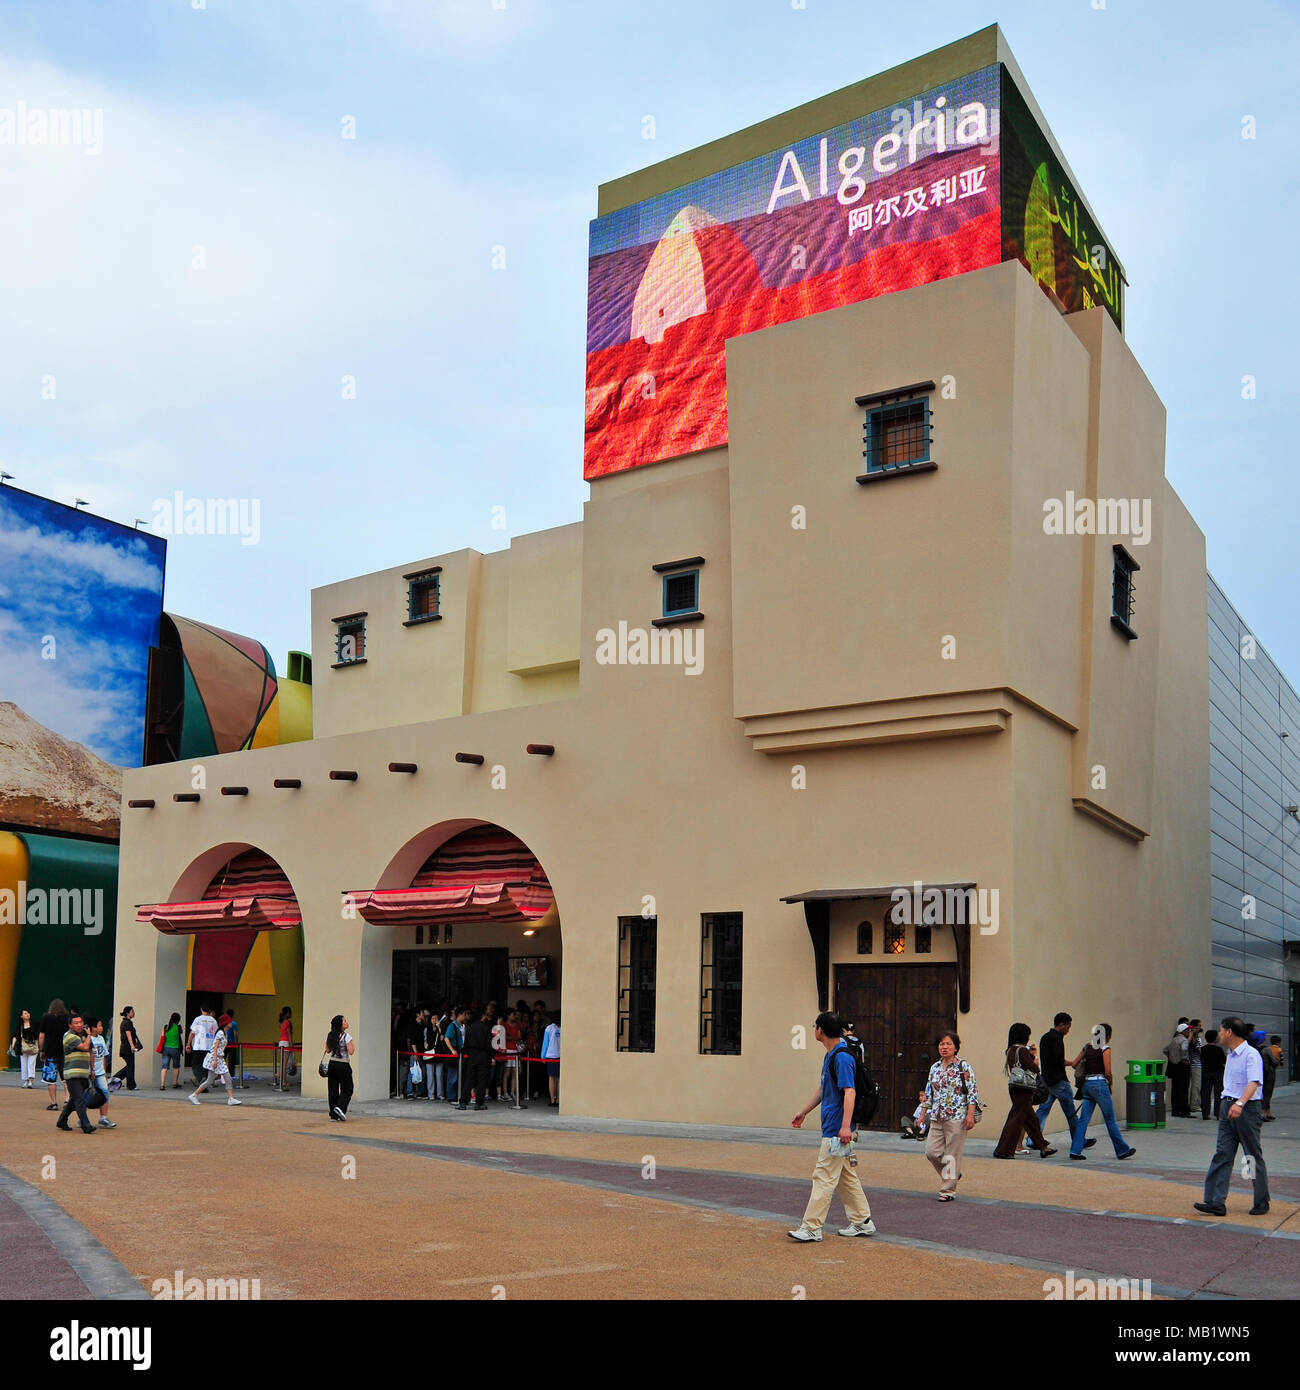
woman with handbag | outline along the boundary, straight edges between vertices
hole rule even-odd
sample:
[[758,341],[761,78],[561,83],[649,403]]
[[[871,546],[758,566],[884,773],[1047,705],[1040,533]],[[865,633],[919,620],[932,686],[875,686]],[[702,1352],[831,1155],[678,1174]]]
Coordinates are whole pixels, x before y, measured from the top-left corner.
[[112,1089],[119,1089],[123,1083],[130,1092],[137,1089],[135,1074],[135,1054],[143,1048],[133,1021],[135,1012],[133,1006],[127,1006],[121,1010],[119,1029],[119,1057],[123,1065],[113,1076],[112,1081],[118,1084]]
[[19,1056],[22,1089],[34,1089],[35,1064],[39,1050],[39,1031],[32,1021],[30,1011],[22,1010],[10,1046],[10,1054]]
[[1004,1064],[1011,1106],[993,1157],[1000,1159],[1014,1159],[1022,1137],[1025,1133],[1041,1158],[1052,1156],[1058,1151],[1044,1139],[1034,1108],[1046,1098],[1047,1090],[1042,1080],[1033,1047],[1028,1046],[1031,1033],[1030,1025],[1018,1022],[1010,1026]]
[[1070,1155],[1071,1160],[1085,1161],[1087,1156],[1082,1152],[1087,1128],[1095,1108],[1100,1108],[1118,1159],[1126,1159],[1136,1154],[1136,1149],[1128,1145],[1118,1125],[1114,1110],[1112,1096],[1113,1080],[1111,1068],[1110,1044],[1112,1029],[1107,1022],[1094,1027],[1092,1040],[1071,1063],[1081,1086],[1083,1097],[1082,1109],[1071,1144]]
[[941,1181],[939,1200],[945,1202],[954,1201],[966,1135],[977,1123],[981,1109],[975,1076],[967,1062],[959,1057],[960,1039],[956,1031],[946,1031],[940,1034],[936,1045],[941,1059],[932,1065],[923,1096],[920,1120],[928,1125],[925,1155],[939,1174]]
[[325,1052],[320,1064],[320,1072],[327,1080],[327,1102],[330,1119],[345,1123],[349,1103],[354,1090],[351,1059],[355,1052],[355,1042],[348,1030],[347,1019],[340,1014],[332,1018],[325,1046]]

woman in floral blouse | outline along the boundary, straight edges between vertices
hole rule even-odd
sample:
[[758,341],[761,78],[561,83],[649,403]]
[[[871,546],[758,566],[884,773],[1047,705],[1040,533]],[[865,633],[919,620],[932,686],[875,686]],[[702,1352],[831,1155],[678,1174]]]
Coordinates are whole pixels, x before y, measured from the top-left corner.
[[940,1176],[941,1182],[939,1200],[946,1202],[954,1200],[966,1135],[978,1119],[979,1097],[975,1075],[967,1062],[959,1058],[960,1039],[956,1031],[944,1031],[936,1041],[941,1060],[933,1064],[925,1088],[921,1120],[929,1125],[925,1154]]

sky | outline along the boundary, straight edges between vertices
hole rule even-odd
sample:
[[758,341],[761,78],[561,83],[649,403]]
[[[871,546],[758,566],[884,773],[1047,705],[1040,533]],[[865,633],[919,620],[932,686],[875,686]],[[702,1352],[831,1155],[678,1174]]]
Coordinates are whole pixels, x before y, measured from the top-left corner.
[[[599,184],[844,86],[997,21],[1128,278],[1126,338],[1168,410],[1166,473],[1206,533],[1208,566],[1294,684],[1300,684],[1300,630],[1296,618],[1296,349],[1286,294],[1293,272],[1287,247],[1300,224],[1300,136],[1294,116],[1300,10],[1262,0],[1239,12],[1195,0],[1045,0],[879,7],[848,0],[250,0],[62,0],[57,6],[0,0],[0,252],[7,271],[0,353],[0,464],[21,488],[130,524],[166,516],[176,497],[256,499],[257,535],[176,535],[168,542],[167,609],[259,638],[277,658],[308,645],[310,588],[459,548],[501,549],[512,536],[580,519],[588,229]],[[76,144],[35,146],[5,141],[4,110],[78,107],[94,112]]]
[[6,486],[0,493],[0,694],[50,729],[87,747],[105,761],[121,766],[140,766],[143,752],[148,652],[158,641],[164,581],[164,541]]

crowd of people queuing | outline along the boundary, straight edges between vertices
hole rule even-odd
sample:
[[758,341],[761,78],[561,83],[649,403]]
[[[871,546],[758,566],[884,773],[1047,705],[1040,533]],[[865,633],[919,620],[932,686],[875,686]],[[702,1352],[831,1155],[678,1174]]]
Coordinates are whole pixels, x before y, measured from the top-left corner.
[[503,1009],[498,1001],[459,1007],[445,999],[432,1007],[418,1002],[412,1009],[399,1001],[392,1015],[390,1091],[408,1100],[422,1099],[452,1104],[461,1110],[486,1109],[488,1101],[539,1099],[544,1067],[549,1106],[559,1106],[560,1015],[537,999],[531,1007],[525,999]]
[[[498,1003],[454,1008],[445,1000],[437,1008],[397,1006],[393,1017],[394,1083],[401,1082],[403,1096],[451,1102],[462,1110],[487,1108],[489,1100],[537,1098],[544,1074],[550,1106],[559,1106],[560,1016],[539,1000],[531,1007],[523,1000],[504,1011]],[[117,1127],[109,1115],[112,1096],[120,1090],[137,1091],[136,1060],[143,1048],[129,1004],[121,1010],[116,1028],[119,1069],[110,1077],[111,1043],[103,1020],[55,997],[38,1023],[29,1010],[21,1010],[8,1050],[19,1061],[21,1089],[36,1089],[38,1071],[48,1094],[48,1111],[60,1111],[57,1126],[65,1131],[74,1112],[84,1133]],[[189,1067],[194,1085],[188,1099],[197,1106],[206,1092],[224,1090],[228,1106],[241,1105],[233,1090],[242,1062],[236,1009],[204,1002],[188,1026],[180,1012],[172,1011],[157,1038],[160,1091],[184,1089],[182,1070]],[[335,1014],[324,1037],[319,1073],[327,1082],[327,1109],[331,1120],[345,1122],[353,1090],[352,1067],[356,1042],[345,1017]],[[271,1088],[286,1091],[294,1087],[297,1069],[292,1007],[284,1006],[279,1015]],[[98,1123],[91,1124],[89,1111],[99,1111]]]

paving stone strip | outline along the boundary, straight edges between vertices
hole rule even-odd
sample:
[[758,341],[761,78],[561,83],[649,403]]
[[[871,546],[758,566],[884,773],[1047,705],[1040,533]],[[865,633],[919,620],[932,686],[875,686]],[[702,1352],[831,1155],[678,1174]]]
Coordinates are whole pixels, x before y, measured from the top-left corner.
[[[982,1198],[941,1205],[928,1193],[867,1187],[874,1218],[887,1242],[916,1244],[946,1254],[1074,1270],[1077,1277],[1088,1271],[1105,1271],[1105,1276],[1152,1281],[1152,1292],[1175,1298],[1209,1297],[1282,1298],[1295,1279],[1297,1229],[1278,1229],[1110,1212],[1079,1211],[1040,1204]],[[521,1176],[531,1176],[774,1221],[796,1223],[808,1191],[807,1179],[658,1166],[654,1180],[643,1180],[639,1164],[528,1153],[494,1151],[334,1134],[299,1132],[311,1137],[404,1153]],[[1009,1209],[1033,1214],[1031,1221],[1007,1222]],[[1189,1284],[1189,1272],[1200,1278]]]
[[[0,1166],[0,1247],[6,1254],[0,1261],[0,1299],[118,1300],[150,1299],[149,1293],[98,1240],[50,1197]],[[23,1259],[14,1258],[21,1250]]]

